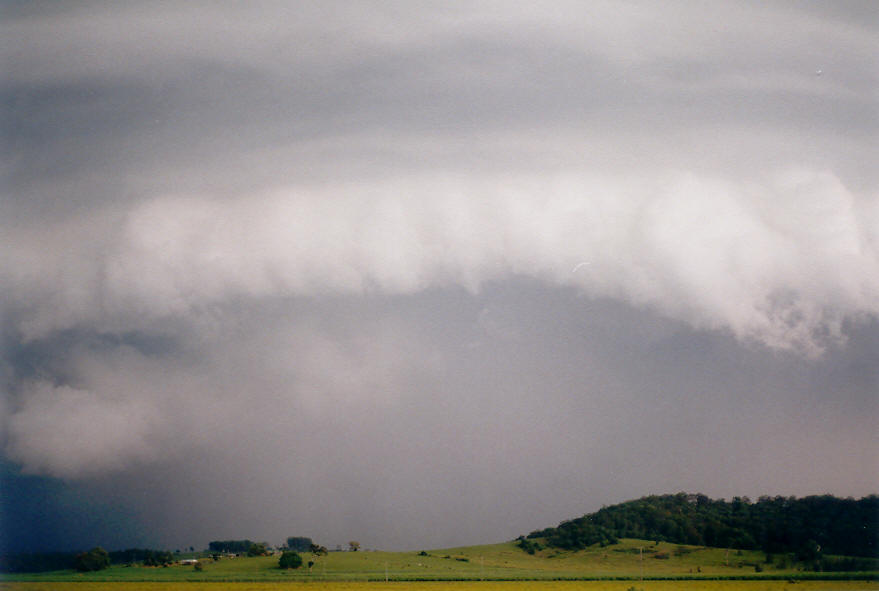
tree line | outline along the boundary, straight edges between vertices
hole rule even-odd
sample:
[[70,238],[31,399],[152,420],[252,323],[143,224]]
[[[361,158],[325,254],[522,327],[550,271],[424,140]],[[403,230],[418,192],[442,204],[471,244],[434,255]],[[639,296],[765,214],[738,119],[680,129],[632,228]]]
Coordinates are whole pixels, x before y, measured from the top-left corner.
[[[6,554],[0,556],[0,572],[45,572],[59,570],[77,570],[83,572],[101,570],[113,564],[131,565],[138,563],[144,566],[166,566],[175,563],[175,555],[171,551],[135,548],[108,552],[102,548],[96,547],[84,552],[53,552]],[[240,540],[215,540],[208,543],[208,550],[214,560],[219,560],[223,554],[243,554],[249,556],[263,556],[271,553],[267,542],[254,542],[248,539]],[[327,547],[313,543],[311,538],[299,536],[291,536],[286,539],[287,545],[282,549],[294,552],[309,552],[316,557],[328,554]],[[290,565],[290,556],[285,559],[285,565]],[[352,549],[360,545],[352,542]],[[290,566],[284,568],[296,568]]]
[[96,547],[88,551],[76,552],[24,553],[0,556],[0,571],[7,572],[45,572],[57,570],[77,570],[83,572],[101,570],[108,567],[112,564],[128,564],[141,563],[145,566],[164,566],[174,562],[174,556],[170,551],[135,548],[108,552],[102,548]]
[[214,553],[235,554],[246,554],[254,543],[250,540],[244,539],[242,540],[228,540],[210,541],[208,547],[210,551]]
[[769,554],[793,553],[800,561],[812,561],[823,555],[838,555],[879,558],[879,496],[871,495],[858,500],[827,495],[803,497],[764,496],[753,502],[746,497],[734,497],[732,501],[714,500],[702,494],[679,493],[671,495],[654,495],[603,508],[594,513],[563,522],[556,527],[530,532],[527,539],[543,538],[547,545],[564,549],[579,549],[596,544],[613,544],[620,538],[635,538],[691,545],[761,550]]

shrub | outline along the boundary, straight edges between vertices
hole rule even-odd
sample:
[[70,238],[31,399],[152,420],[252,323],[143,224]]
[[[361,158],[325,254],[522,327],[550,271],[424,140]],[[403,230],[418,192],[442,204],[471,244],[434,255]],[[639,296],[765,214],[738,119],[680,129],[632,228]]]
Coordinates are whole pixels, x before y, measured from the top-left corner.
[[533,555],[537,551],[544,549],[540,544],[524,537],[525,536],[520,536],[518,539],[517,545],[528,554]]
[[291,551],[284,551],[279,560],[279,568],[284,569],[297,569],[302,565],[303,561],[301,557],[297,552]]
[[166,566],[174,560],[172,554],[167,551],[156,551],[148,550],[143,559],[144,566]]
[[108,568],[110,565],[109,553],[100,547],[96,547],[86,552],[78,554],[75,559],[74,568],[78,571],[83,572],[96,571]]

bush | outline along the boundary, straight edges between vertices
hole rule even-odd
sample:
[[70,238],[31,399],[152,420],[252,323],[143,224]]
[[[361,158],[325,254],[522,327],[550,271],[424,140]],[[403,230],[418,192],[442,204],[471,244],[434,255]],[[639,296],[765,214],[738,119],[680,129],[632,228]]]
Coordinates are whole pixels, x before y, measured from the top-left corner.
[[543,547],[538,543],[524,537],[525,536],[519,536],[517,545],[523,550],[532,556],[535,552],[543,549]]
[[100,547],[96,547],[86,552],[78,554],[75,559],[74,568],[78,571],[83,572],[96,571],[108,568],[110,565],[109,553]]
[[303,561],[301,557],[297,552],[291,551],[284,551],[279,560],[279,568],[284,569],[296,569],[302,566]]
[[168,566],[174,559],[172,554],[167,551],[156,551],[148,550],[145,555],[143,561],[144,566]]

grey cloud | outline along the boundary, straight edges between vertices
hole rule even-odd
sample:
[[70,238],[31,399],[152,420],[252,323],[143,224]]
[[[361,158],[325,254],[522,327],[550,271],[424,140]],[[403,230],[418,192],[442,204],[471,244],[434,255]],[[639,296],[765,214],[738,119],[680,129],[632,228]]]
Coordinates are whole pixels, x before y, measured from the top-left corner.
[[[780,9],[755,13],[761,18],[749,21],[754,9],[729,9],[729,34],[711,31],[712,16],[688,9],[673,11],[681,20],[657,27],[653,12],[633,8],[627,22],[616,6],[595,5],[562,11],[527,10],[500,15],[484,7],[468,20],[441,9],[434,19],[417,10],[365,11],[351,4],[336,10],[337,28],[321,29],[322,10],[297,10],[279,26],[277,14],[246,11],[231,29],[228,12],[130,7],[117,13],[90,8],[55,18],[13,20],[9,25],[9,46],[29,48],[14,55],[9,107],[27,156],[13,170],[15,179],[99,167],[106,176],[121,168],[128,182],[142,169],[188,166],[221,172],[231,149],[239,159],[269,146],[294,146],[321,138],[333,139],[337,156],[350,136],[368,135],[372,144],[391,133],[422,136],[496,134],[501,130],[574,130],[613,146],[615,134],[637,132],[643,135],[730,125],[746,130],[761,151],[769,147],[758,139],[767,126],[798,136],[797,144],[807,146],[818,132],[823,142],[842,131],[870,152],[876,124],[871,91],[875,81],[875,40],[849,25],[827,22],[820,37],[810,34],[819,23],[804,15]],[[296,162],[305,155],[295,151],[271,166],[273,176],[291,170],[303,174]],[[677,166],[705,155],[701,145],[680,151]],[[89,140],[70,149],[76,129],[89,131]],[[36,83],[31,76],[49,66],[54,68]],[[604,152],[631,151],[630,141]],[[792,156],[815,160],[802,146]],[[247,174],[250,163],[235,168],[236,175]],[[776,34],[781,23],[787,23],[785,37]]]
[[[794,356],[769,361],[761,349],[743,349],[730,339],[711,333],[693,333],[685,326],[609,302],[584,303],[573,289],[560,293],[533,282],[491,286],[478,299],[437,292],[426,301],[356,302],[303,308],[285,318],[268,309],[262,321],[252,313],[227,324],[221,339],[242,344],[219,355],[217,364],[248,373],[233,384],[177,393],[197,398],[201,416],[216,428],[204,448],[193,448],[176,436],[177,453],[150,467],[126,472],[125,487],[144,491],[174,510],[157,511],[150,528],[182,541],[257,530],[262,537],[281,539],[291,527],[321,532],[324,540],[344,542],[351,535],[388,548],[504,539],[582,511],[584,506],[670,487],[697,487],[716,495],[811,490],[870,491],[869,448],[849,447],[870,434],[870,411],[846,420],[847,432],[837,431],[838,411],[813,414],[815,400],[828,398],[818,387],[792,390],[784,374],[797,375],[810,366],[821,375],[823,362],[806,362]],[[440,359],[401,383],[363,381],[368,399],[324,398],[325,407],[311,407],[298,401],[311,395],[342,394],[346,376],[297,375],[312,364],[295,348],[278,347],[277,339],[306,323],[325,336],[354,354],[347,361],[370,357],[371,342],[391,318],[408,326],[382,339],[401,352],[424,340]],[[493,336],[476,349],[466,347],[485,305],[503,315],[525,339]],[[839,475],[859,466],[859,479],[831,486],[816,467],[844,454]],[[290,378],[273,381],[265,369],[285,353]],[[172,465],[181,477],[173,486],[152,480]],[[232,341],[244,325],[252,327],[255,343]],[[262,506],[290,507],[290,515],[258,511]],[[767,467],[788,465],[782,484]],[[265,322],[273,323],[275,339],[265,339]],[[754,437],[738,437],[744,420]],[[185,402],[169,400],[174,417]],[[257,365],[240,363],[255,354],[262,360]],[[225,406],[235,422],[218,419]],[[338,392],[313,390],[333,383]],[[227,396],[207,395],[226,386]],[[202,509],[187,513],[184,508],[195,504]]]
[[[88,456],[79,444],[64,446],[71,459],[88,457],[106,476],[95,478],[77,472],[75,488],[132,503],[127,512],[144,516],[142,536],[184,546],[227,535],[282,539],[290,530],[311,532],[334,544],[355,536],[371,546],[407,548],[502,540],[584,511],[587,507],[670,487],[695,488],[717,495],[828,490],[866,495],[874,480],[868,447],[856,445],[871,438],[875,398],[864,398],[854,416],[844,416],[852,396],[867,395],[859,386],[844,396],[826,370],[863,359],[875,361],[875,351],[860,345],[876,328],[854,331],[854,347],[832,351],[825,360],[807,361],[795,355],[766,356],[765,349],[744,347],[717,333],[693,331],[685,325],[606,300],[587,301],[572,288],[557,290],[537,281],[488,284],[478,297],[455,290],[433,290],[421,298],[349,297],[213,309],[208,318],[176,326],[191,361],[183,363],[136,354],[85,352],[72,356],[70,380],[103,401],[93,416],[121,415],[113,399],[162,408],[161,420],[103,449],[104,457]],[[31,422],[26,434],[40,445],[11,447],[28,451],[32,469],[39,469],[38,458],[55,461],[59,475],[77,466],[50,448],[52,436],[73,427],[75,412],[40,430]],[[125,453],[144,432],[154,458]],[[25,399],[25,420],[48,398]],[[505,325],[503,332],[485,324],[486,309]],[[66,400],[59,395],[41,416],[50,417]],[[828,462],[836,466],[833,485],[823,477]],[[772,477],[778,465],[787,466],[783,483]],[[97,431],[92,440],[112,437],[114,432]],[[748,423],[749,438],[739,437],[743,422]]]

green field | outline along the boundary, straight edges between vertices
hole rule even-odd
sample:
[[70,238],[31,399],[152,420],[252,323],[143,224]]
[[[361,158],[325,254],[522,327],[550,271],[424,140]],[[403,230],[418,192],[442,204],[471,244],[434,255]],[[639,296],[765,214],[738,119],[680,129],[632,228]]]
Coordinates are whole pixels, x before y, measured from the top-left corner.
[[698,581],[717,578],[777,580],[783,582],[793,579],[863,580],[862,589],[871,576],[867,573],[811,573],[764,563],[765,554],[754,551],[740,551],[631,540],[623,540],[618,544],[602,548],[597,546],[576,552],[545,549],[529,555],[512,543],[433,550],[424,555],[417,552],[333,552],[321,557],[303,554],[304,561],[315,560],[312,569],[279,570],[277,556],[226,558],[215,561],[204,559],[200,572],[192,566],[173,565],[168,567],[116,566],[99,572],[83,573],[60,571],[48,573],[5,575],[3,581],[43,583],[74,582],[252,582],[279,583],[283,582],[398,581],[523,581],[580,579],[630,581],[622,590],[633,585],[641,588],[640,579],[659,581],[665,579]]
[[[185,590],[190,591],[427,591],[529,591],[676,591],[876,591],[879,585],[876,581],[804,581],[793,584],[785,581],[640,581],[634,583],[617,581],[577,581],[473,582],[403,582],[377,583],[353,582],[269,583],[264,582],[224,583],[186,583]],[[13,583],[0,583],[0,589],[11,591],[172,591],[181,587],[177,583],[144,582],[90,583],[63,582],[59,583],[17,582]]]

